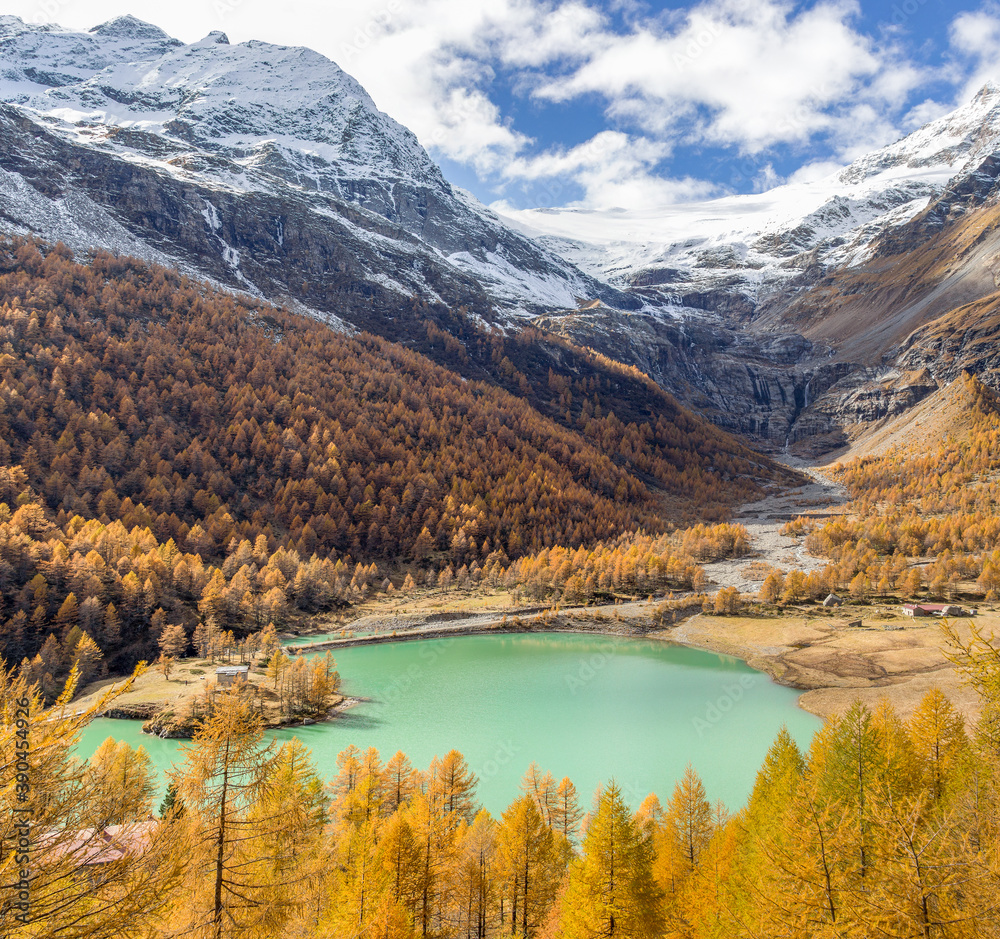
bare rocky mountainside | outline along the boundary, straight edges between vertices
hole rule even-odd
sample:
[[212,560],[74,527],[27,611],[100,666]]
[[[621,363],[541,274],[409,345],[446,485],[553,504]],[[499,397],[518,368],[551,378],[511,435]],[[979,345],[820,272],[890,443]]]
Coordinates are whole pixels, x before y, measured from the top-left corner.
[[137,256],[350,327],[413,343],[427,317],[461,338],[450,323],[491,323],[509,332],[527,325],[637,367],[686,404],[765,448],[817,454],[839,450],[857,431],[904,412],[965,369],[996,385],[1000,258],[1000,88],[987,86],[968,105],[822,180],[695,205],[653,208],[641,215],[538,209],[502,218],[450,184],[411,132],[381,112],[357,81],[316,52],[255,42],[233,45],[219,32],[188,46],[134,17],[121,17],[83,34],[2,15],[0,22],[0,231],[62,241],[80,254],[97,247]]
[[595,308],[555,312],[540,320],[547,328],[635,363],[679,397],[729,429],[756,439],[767,446],[817,455],[840,450],[854,435],[899,415],[965,370],[997,385],[996,327],[1000,270],[1000,87],[988,85],[967,105],[823,180],[691,206],[674,206],[629,220],[601,213],[541,211],[517,213],[510,221],[595,275],[664,305],[652,313]]

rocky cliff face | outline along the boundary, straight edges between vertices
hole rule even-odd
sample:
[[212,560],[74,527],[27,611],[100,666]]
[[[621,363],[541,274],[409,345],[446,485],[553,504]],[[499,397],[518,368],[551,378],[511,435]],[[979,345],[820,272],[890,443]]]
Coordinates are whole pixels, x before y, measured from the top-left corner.
[[129,16],[84,33],[27,25],[14,17],[0,17],[0,187],[7,230],[28,231],[82,250],[101,245],[168,262],[220,282],[366,325],[363,307],[398,303],[409,296],[473,308],[479,314],[533,312],[574,303],[577,296],[600,296],[623,307],[637,304],[634,299],[581,273],[569,263],[508,228],[469,195],[450,186],[411,132],[378,110],[362,87],[332,62],[309,50],[252,42],[232,46],[221,32],[188,46]]
[[933,374],[940,383],[951,382],[964,372],[976,375],[980,380],[994,388],[1000,387],[1000,293],[994,293],[975,302],[959,307],[911,334],[903,345],[899,357],[901,365],[913,369],[923,369]]
[[0,108],[0,190],[4,194],[0,214],[9,229],[34,232],[52,240],[60,239],[78,250],[99,246],[174,265],[191,274],[361,325],[368,309],[396,305],[401,294],[447,296],[451,301],[483,309],[490,300],[476,280],[444,265],[426,263],[420,242],[386,221],[365,213],[320,215],[312,201],[262,192],[243,193],[205,187],[188,179],[166,176],[147,166],[111,158],[101,152],[71,145],[9,108]]
[[645,314],[598,310],[546,316],[535,321],[538,325],[578,343],[635,364],[667,390],[727,430],[752,439],[772,450],[784,450],[806,437],[837,435],[838,425],[834,416],[820,417],[810,410],[818,398],[853,368],[830,360],[830,348],[793,333],[758,336],[729,327],[720,319],[666,319]]

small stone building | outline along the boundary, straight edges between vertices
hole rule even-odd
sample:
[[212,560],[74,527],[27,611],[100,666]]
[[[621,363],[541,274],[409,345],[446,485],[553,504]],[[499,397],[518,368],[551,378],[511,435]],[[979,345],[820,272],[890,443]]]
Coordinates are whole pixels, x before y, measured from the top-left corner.
[[221,666],[216,669],[216,676],[219,687],[223,688],[230,687],[240,681],[244,682],[248,680],[249,668],[248,664],[238,666]]

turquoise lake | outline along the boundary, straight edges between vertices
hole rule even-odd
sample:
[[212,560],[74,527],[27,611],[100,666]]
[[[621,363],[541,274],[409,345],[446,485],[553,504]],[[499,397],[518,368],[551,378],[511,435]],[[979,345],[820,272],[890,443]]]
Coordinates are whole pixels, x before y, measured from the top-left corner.
[[[711,802],[720,799],[732,810],[744,803],[766,752],[782,724],[803,747],[822,723],[796,706],[798,692],[777,685],[739,660],[668,643],[560,633],[470,636],[348,647],[335,652],[345,694],[368,699],[330,722],[271,733],[278,741],[297,736],[311,749],[318,769],[328,777],[336,772],[336,755],[348,745],[378,748],[384,761],[402,749],[420,769],[452,748],[460,750],[479,779],[478,795],[485,808],[498,815],[517,794],[520,778],[533,760],[557,779],[570,776],[586,806],[596,785],[614,777],[635,808],[651,790],[665,803],[689,761],[699,771]],[[177,759],[182,742],[161,740],[141,734],[140,723],[100,719],[85,730],[78,752],[86,757],[109,735],[144,748],[164,771]]]

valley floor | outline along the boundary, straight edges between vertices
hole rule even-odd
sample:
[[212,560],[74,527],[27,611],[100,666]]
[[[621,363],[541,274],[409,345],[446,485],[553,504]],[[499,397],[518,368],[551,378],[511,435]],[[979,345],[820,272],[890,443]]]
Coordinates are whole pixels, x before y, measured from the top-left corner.
[[[978,716],[978,698],[944,656],[942,634],[938,620],[912,619],[901,614],[901,604],[847,604],[830,612],[811,605],[768,616],[695,616],[676,627],[659,633],[663,638],[734,656],[771,675],[776,681],[805,690],[799,701],[801,707],[823,718],[844,711],[858,697],[870,705],[885,696],[901,714],[908,716],[932,686],[945,692],[971,721]],[[801,540],[780,533],[788,520],[803,515],[820,520],[846,512],[847,491],[819,469],[788,459],[788,463],[813,478],[809,485],[745,505],[735,518],[750,532],[755,557],[728,560],[704,566],[707,576],[720,587],[735,587],[745,594],[756,593],[764,578],[764,564],[786,572],[796,568],[807,573],[822,569],[828,562],[807,553]],[[1000,615],[986,608],[976,619],[988,628],[1000,626]],[[861,620],[861,628],[847,625]]]
[[820,520],[844,513],[848,497],[844,487],[833,481],[820,470],[789,457],[783,457],[782,461],[810,477],[813,481],[805,486],[785,492],[775,493],[755,502],[745,504],[732,520],[745,526],[751,538],[754,558],[737,558],[706,564],[704,570],[712,582],[720,587],[735,587],[743,593],[756,593],[766,575],[761,572],[763,563],[785,571],[796,568],[806,573],[822,569],[828,561],[807,554],[800,540],[780,534],[782,527],[789,521],[799,516],[807,516]]
[[[390,601],[372,606],[344,627],[348,634],[317,637],[317,645],[299,647],[319,650],[339,645],[517,629],[564,629],[658,638],[737,657],[782,683],[803,690],[799,706],[823,718],[843,711],[858,697],[870,704],[887,697],[902,715],[909,715],[929,688],[941,688],[971,721],[978,716],[978,699],[945,657],[939,621],[906,618],[898,604],[848,604],[831,611],[808,605],[767,615],[745,616],[693,615],[677,626],[652,632],[650,626],[658,601],[640,601],[557,611],[533,609],[506,612],[477,608],[474,597],[454,606],[444,596],[437,602]],[[845,512],[846,491],[817,468],[795,465],[814,479],[809,485],[745,505],[735,518],[750,532],[755,556],[706,564],[705,571],[717,587],[732,586],[747,594],[757,593],[768,566],[784,570],[819,570],[827,561],[808,555],[799,539],[780,534],[784,523],[800,515],[820,518]],[[987,608],[976,619],[983,625],[1000,631],[1000,614]],[[861,628],[847,625],[861,620]]]
[[[822,718],[838,713],[859,698],[871,705],[886,696],[902,715],[909,715],[929,688],[940,687],[971,722],[978,714],[977,699],[945,657],[939,621],[905,618],[898,604],[850,604],[830,611],[811,604],[763,614],[731,616],[704,615],[696,610],[678,625],[660,629],[653,625],[657,599],[572,608],[518,605],[507,591],[472,591],[432,591],[416,596],[383,596],[355,607],[349,615],[316,618],[315,633],[292,638],[287,650],[298,654],[331,651],[343,646],[480,633],[561,630],[661,639],[740,658],[780,683],[803,690],[799,705]],[[768,568],[812,570],[821,568],[825,562],[806,553],[800,539],[781,534],[784,523],[800,515],[820,518],[844,512],[846,492],[817,469],[798,465],[814,479],[811,484],[743,506],[735,519],[745,526],[752,537],[753,556],[707,564],[704,569],[715,587],[736,587],[744,594],[756,594]],[[214,673],[213,665],[186,659],[170,682],[150,672],[120,704],[155,711],[201,692]],[[976,620],[1000,633],[1000,613],[986,607]]]

